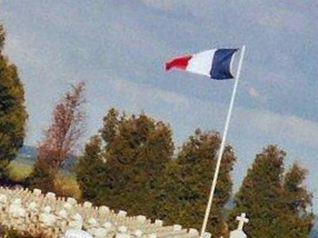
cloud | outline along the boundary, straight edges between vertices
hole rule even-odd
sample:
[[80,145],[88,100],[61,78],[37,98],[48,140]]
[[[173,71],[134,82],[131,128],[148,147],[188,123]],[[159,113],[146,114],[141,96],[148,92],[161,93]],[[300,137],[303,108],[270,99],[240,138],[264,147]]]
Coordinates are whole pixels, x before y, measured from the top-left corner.
[[250,87],[248,91],[249,95],[254,98],[259,98],[260,97],[260,93],[253,87]]
[[5,52],[7,55],[10,51],[10,58],[14,55],[19,57],[18,61],[22,61],[26,62],[30,65],[33,65],[42,68],[44,64],[40,57],[38,57],[34,51],[26,46],[25,43],[17,38],[13,37],[12,38],[10,34],[5,45]]
[[[235,117],[232,122],[232,130],[240,130],[245,131],[246,138],[250,133],[252,137],[260,134],[264,137],[268,138],[274,143],[283,144],[287,141],[297,144],[310,147],[314,149],[318,147],[318,123],[298,117],[294,115],[284,115],[263,110],[253,110],[238,106],[235,110]],[[208,126],[212,119],[216,125],[222,125],[225,115],[227,109],[227,105],[205,101],[194,98],[189,98],[181,94],[166,90],[156,88],[146,85],[135,83],[127,80],[119,79],[109,81],[113,88],[118,94],[127,95],[138,104],[137,110],[141,108],[148,108],[149,104],[153,104],[156,102],[167,103],[178,110],[174,112],[185,115],[191,111],[193,112],[192,116],[186,120],[185,117],[182,123],[191,123],[196,124],[193,126],[204,125]],[[261,97],[259,92],[255,88],[251,87],[249,92],[251,96],[257,98]]]
[[292,115],[283,115],[266,111],[251,111],[244,109],[238,109],[240,110],[237,112],[239,119],[238,119],[242,126],[245,121],[250,130],[254,130],[256,134],[260,133],[264,136],[270,138],[273,142],[281,144],[285,143],[286,141],[290,142],[291,141],[296,144],[310,147],[314,149],[318,147],[318,123],[308,120]]
[[259,16],[258,21],[261,25],[273,28],[277,30],[289,30],[294,32],[298,32],[306,28],[308,21],[307,17],[301,13],[294,11],[293,11],[286,9],[273,9],[271,8],[266,10],[261,13],[258,12]]
[[170,0],[159,0],[161,1],[155,0],[140,0],[142,3],[149,7],[150,7],[166,11],[170,11],[174,9],[176,6],[176,1]]
[[133,99],[145,102],[160,101],[171,104],[177,106],[187,107],[189,103],[186,97],[177,93],[169,91],[156,88],[146,85],[135,83],[131,81],[120,79],[109,81],[109,82],[117,92],[121,94],[128,95]]

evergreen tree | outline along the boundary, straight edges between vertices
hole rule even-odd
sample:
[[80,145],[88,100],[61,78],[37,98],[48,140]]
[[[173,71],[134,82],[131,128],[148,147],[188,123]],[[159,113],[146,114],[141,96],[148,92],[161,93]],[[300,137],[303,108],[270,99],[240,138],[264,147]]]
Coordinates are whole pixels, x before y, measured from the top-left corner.
[[305,177],[305,171],[296,165],[288,172],[284,179],[284,159],[286,155],[284,151],[273,145],[269,145],[263,152],[257,155],[255,161],[249,170],[238,193],[235,195],[235,207],[231,212],[229,218],[230,227],[233,229],[238,225],[234,218],[242,212],[246,212],[250,219],[249,223],[245,225],[245,230],[248,235],[252,237],[266,238],[270,237],[281,238],[292,237],[299,238],[308,237],[311,228],[312,220],[312,214],[306,212],[311,202],[311,195],[301,185]]
[[22,147],[25,134],[25,125],[27,118],[27,113],[24,104],[24,91],[23,86],[19,78],[16,66],[10,63],[8,59],[3,54],[3,49],[5,37],[5,33],[1,24],[0,27],[0,178],[4,178],[8,164],[16,157],[18,150]]
[[[80,159],[77,170],[77,178],[85,199],[89,199],[98,204],[106,204],[115,209],[124,209],[133,215],[143,214],[152,217],[155,204],[156,183],[157,179],[164,169],[167,162],[171,159],[174,147],[172,140],[172,134],[170,128],[162,122],[156,122],[144,114],[128,117],[123,114],[120,118],[118,112],[112,108],[104,118],[104,125],[100,132],[100,137],[94,139],[86,146],[86,150],[84,154]],[[91,186],[96,186],[99,185],[98,190],[94,190]],[[91,166],[86,166],[88,162]]]
[[[210,191],[211,183],[213,177],[216,164],[216,155],[219,149],[220,141],[220,137],[218,133],[203,133],[198,129],[183,146],[176,160],[170,162],[165,171],[160,181],[159,208],[156,215],[171,224],[178,223],[187,227],[201,228]],[[232,187],[232,182],[230,174],[233,168],[235,157],[231,147],[227,146],[223,155],[218,182],[216,187],[214,199],[208,223],[207,230],[212,233],[213,237],[219,237],[227,233],[227,228],[223,211],[226,204],[230,198]]]
[[104,178],[104,174],[107,169],[103,154],[103,149],[101,145],[102,141],[99,136],[95,136],[86,144],[85,148],[84,155],[79,158],[79,162],[76,169],[77,180],[81,189],[82,195],[83,198],[89,201],[93,201],[97,204],[103,204],[104,201],[100,200],[103,193],[105,189]]
[[281,224],[280,213],[284,206],[281,204],[282,188],[281,189],[283,170],[283,159],[285,155],[285,152],[276,147],[271,145],[266,148],[262,153],[257,155],[254,163],[251,169],[249,169],[241,187],[235,198],[235,207],[230,215],[230,225],[233,230],[236,226],[235,217],[242,212],[246,212],[251,221],[245,226],[245,230],[249,236],[262,238],[273,237],[278,237],[276,238],[284,237],[284,235],[280,233],[280,228]]
[[295,238],[308,238],[313,227],[315,219],[313,213],[309,209],[312,205],[312,195],[306,188],[303,184],[304,180],[305,180],[307,171],[303,168],[298,165],[299,164],[294,164],[291,168],[286,174],[284,178],[283,188],[284,190],[284,202],[286,211],[282,214],[285,227],[285,231],[286,237]]

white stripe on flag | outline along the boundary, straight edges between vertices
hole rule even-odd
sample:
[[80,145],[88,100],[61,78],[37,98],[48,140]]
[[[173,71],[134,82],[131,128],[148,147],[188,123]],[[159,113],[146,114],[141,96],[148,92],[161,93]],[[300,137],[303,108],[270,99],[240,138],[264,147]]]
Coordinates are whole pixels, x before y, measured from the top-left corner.
[[215,53],[217,49],[211,49],[213,50],[209,50],[196,54],[194,54],[190,60],[186,69],[188,71],[195,73],[201,74],[210,77],[210,73],[212,66],[213,58]]

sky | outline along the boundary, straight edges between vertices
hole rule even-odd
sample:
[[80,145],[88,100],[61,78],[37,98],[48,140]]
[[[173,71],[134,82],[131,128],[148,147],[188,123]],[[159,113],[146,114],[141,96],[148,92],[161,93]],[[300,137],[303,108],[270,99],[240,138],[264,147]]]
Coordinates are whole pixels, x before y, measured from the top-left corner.
[[287,152],[286,169],[295,161],[308,169],[307,187],[314,193],[314,211],[318,213],[318,106],[318,81],[315,69],[318,58],[318,24],[318,1],[230,0],[165,0],[43,1],[19,1],[1,0],[0,5],[0,23],[5,26],[7,33],[5,52],[11,61],[17,65],[26,93],[26,104],[29,116],[26,144],[35,146],[42,138],[44,129],[48,127],[54,105],[71,84],[82,81],[86,83],[87,132],[85,140],[96,133],[102,125],[102,118],[110,108],[114,107],[129,114],[142,112],[170,124],[173,130],[175,143],[179,147],[198,128],[222,132],[234,81],[230,80],[218,81],[192,74],[181,72],[165,73],[163,64],[173,57],[215,48],[247,47],[227,142],[233,146],[238,158],[233,175],[236,190],[256,156],[267,144],[277,144]]

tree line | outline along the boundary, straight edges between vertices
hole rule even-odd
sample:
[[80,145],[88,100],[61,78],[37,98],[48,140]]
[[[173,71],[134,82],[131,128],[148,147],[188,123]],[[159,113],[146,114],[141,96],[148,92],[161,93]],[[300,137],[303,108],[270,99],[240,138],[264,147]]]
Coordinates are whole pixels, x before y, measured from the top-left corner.
[[[143,113],[136,115],[128,115],[112,108],[104,116],[99,132],[92,136],[79,156],[75,171],[77,181],[82,193],[82,199],[91,201],[97,205],[104,204],[116,210],[125,210],[131,215],[145,215],[152,219],[162,219],[167,224],[178,223],[186,227],[200,228],[203,219],[216,160],[221,138],[217,131],[202,131],[198,129],[178,148],[174,145],[171,127],[166,123],[154,119]],[[238,192],[233,195],[233,180],[231,174],[237,160],[233,147],[228,144],[223,155],[219,178],[215,193],[215,198],[207,227],[214,237],[227,236],[229,231],[237,226],[235,217],[242,212],[246,212],[251,222],[244,227],[250,237],[266,238],[270,237],[281,238],[289,237],[294,238],[308,237],[314,222],[314,215],[312,211],[312,195],[303,184],[308,172],[297,163],[286,169],[284,163],[288,155],[278,145],[267,145],[256,157],[245,177]],[[36,186],[44,191],[61,192],[56,187],[54,179],[65,163],[74,153],[79,145],[85,122],[84,98],[85,84],[79,83],[70,89],[57,104],[54,110],[50,127],[46,130],[44,139],[38,146],[38,156],[32,173],[25,184],[31,188]],[[2,25],[0,28],[0,180],[8,180],[7,171],[8,165],[16,156],[24,141],[27,115],[24,103],[24,95],[23,86],[18,76],[17,69],[3,54],[5,34]]]
[[[84,198],[99,204],[107,204],[114,209],[126,209],[130,215],[143,214],[153,219],[158,218],[162,219],[169,224],[179,223],[184,226],[200,229],[205,210],[214,169],[216,162],[216,156],[221,140],[219,133],[215,132],[204,132],[198,129],[187,140],[181,147],[178,152],[174,153],[171,128],[161,121],[157,122],[144,114],[128,116],[124,114],[120,115],[115,109],[111,109],[104,118],[104,122],[100,132],[96,135],[86,144],[84,154],[80,156],[76,171],[77,178]],[[245,230],[250,237],[275,237],[279,238],[292,237],[308,237],[314,222],[314,216],[311,210],[312,195],[303,184],[307,171],[295,162],[289,169],[284,169],[284,162],[286,158],[286,153],[276,145],[270,145],[266,147],[257,155],[240,188],[233,198],[231,173],[237,159],[232,146],[227,145],[222,160],[219,179],[216,187],[215,198],[208,224],[208,229],[214,237],[227,236],[229,231],[238,225],[234,218],[242,212],[247,213],[251,222],[246,225]]]

